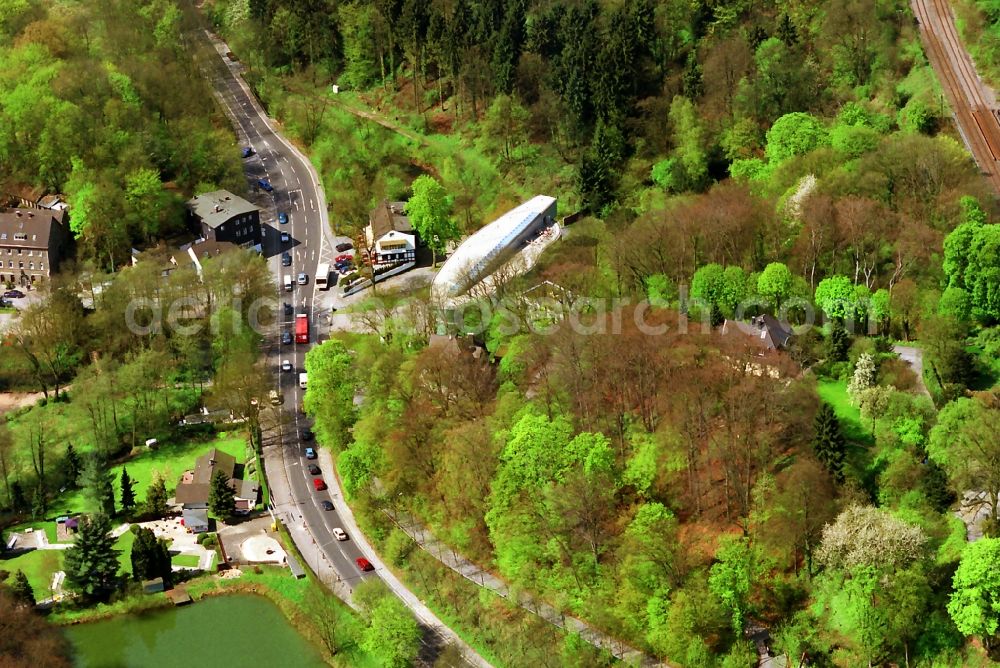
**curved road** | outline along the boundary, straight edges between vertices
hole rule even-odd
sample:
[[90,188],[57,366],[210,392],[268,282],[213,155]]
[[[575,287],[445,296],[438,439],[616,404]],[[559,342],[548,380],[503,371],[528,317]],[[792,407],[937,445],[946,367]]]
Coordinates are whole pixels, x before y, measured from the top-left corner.
[[[206,31],[207,38],[220,57],[206,64],[213,88],[239,134],[241,145],[253,147],[254,154],[244,160],[252,199],[262,210],[261,221],[264,232],[262,251],[278,281],[282,301],[291,305],[296,313],[308,313],[310,322],[310,344],[281,344],[277,330],[269,344],[266,358],[273,364],[284,401],[281,425],[264,435],[264,462],[276,515],[283,520],[308,564],[338,595],[349,601],[354,586],[366,577],[382,577],[390,589],[412,610],[424,628],[424,645],[433,655],[442,642],[459,645],[469,666],[490,666],[383,567],[362,535],[352,535],[344,542],[333,539],[332,528],[354,526],[353,517],[342,518],[342,497],[328,457],[321,475],[331,489],[317,492],[307,468],[310,464],[320,465],[320,460],[307,461],[304,448],[315,443],[302,441],[299,434],[311,424],[301,411],[303,391],[298,387],[298,373],[304,370],[305,353],[317,339],[319,323],[326,323],[338,299],[335,289],[327,292],[316,290],[313,276],[320,261],[332,262],[336,245],[349,239],[331,234],[324,194],[315,169],[305,156],[280,135],[240,75],[242,67],[225,55],[229,50],[225,43]],[[308,276],[308,284],[284,291],[281,276],[290,274],[294,280],[301,271]],[[378,569],[363,574],[354,561],[366,555]],[[257,188],[258,179],[268,178],[274,192],[267,193]],[[292,316],[282,316],[281,331],[292,331]],[[292,255],[292,266],[282,267],[280,257],[285,251]],[[279,366],[284,359],[292,362],[293,372],[282,373]],[[288,224],[278,224],[278,212],[288,213]],[[334,510],[323,511],[322,501],[334,502]],[[291,238],[283,243],[279,237],[283,231]]]

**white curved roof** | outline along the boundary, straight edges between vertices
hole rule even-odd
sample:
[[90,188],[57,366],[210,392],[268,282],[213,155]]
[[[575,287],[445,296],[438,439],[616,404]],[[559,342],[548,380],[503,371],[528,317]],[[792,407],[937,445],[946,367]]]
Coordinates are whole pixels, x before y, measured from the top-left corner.
[[467,238],[446,261],[434,279],[432,286],[432,297],[442,301],[461,294],[483,277],[480,273],[489,265],[491,260],[504,251],[524,230],[528,226],[532,224],[556,202],[555,197],[539,195],[511,210]]

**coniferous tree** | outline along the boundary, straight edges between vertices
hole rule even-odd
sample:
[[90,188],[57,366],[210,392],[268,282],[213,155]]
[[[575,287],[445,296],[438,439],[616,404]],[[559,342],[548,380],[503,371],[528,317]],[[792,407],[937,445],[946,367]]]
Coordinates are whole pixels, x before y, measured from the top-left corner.
[[82,463],[79,454],[70,442],[68,445],[65,456],[65,473],[67,482],[69,486],[74,487],[78,486],[78,480],[80,475]]
[[134,491],[135,481],[131,479],[127,471],[127,468],[123,467],[120,480],[121,490],[121,506],[124,513],[130,513],[134,508],[136,504]]
[[167,513],[167,493],[164,480],[161,475],[155,475],[147,491],[145,502],[145,513],[150,516],[155,517],[161,517]]
[[813,448],[818,459],[827,469],[837,482],[842,482],[844,477],[843,469],[846,452],[846,442],[842,433],[839,422],[830,404],[823,403],[815,419],[815,432],[813,442]]
[[142,527],[134,528],[135,538],[131,549],[130,558],[132,569],[132,575],[135,580],[144,580],[162,577],[165,583],[170,583],[172,574],[171,559],[167,542],[163,539],[157,538],[152,530]]
[[99,513],[81,520],[73,547],[66,550],[64,564],[68,586],[80,594],[83,599],[90,601],[105,601],[119,587],[119,572],[118,552],[114,547],[116,540],[111,534],[111,520],[105,513]]
[[113,477],[109,468],[102,458],[95,454],[88,458],[80,475],[80,483],[89,505],[88,510],[105,514],[110,517],[115,514],[115,503],[113,485]]
[[11,504],[14,511],[18,513],[22,512],[26,509],[27,503],[23,487],[19,480],[15,480],[11,486]]
[[235,510],[235,491],[230,487],[228,477],[221,471],[217,471],[210,482],[209,497],[209,507],[213,515],[218,519],[224,519],[230,517]]
[[36,606],[36,601],[34,593],[28,578],[22,570],[17,570],[10,588],[15,600],[31,607]]
[[827,341],[827,352],[830,360],[835,362],[846,361],[851,343],[850,336],[844,326],[842,321],[838,319],[834,319],[831,324],[830,330]]

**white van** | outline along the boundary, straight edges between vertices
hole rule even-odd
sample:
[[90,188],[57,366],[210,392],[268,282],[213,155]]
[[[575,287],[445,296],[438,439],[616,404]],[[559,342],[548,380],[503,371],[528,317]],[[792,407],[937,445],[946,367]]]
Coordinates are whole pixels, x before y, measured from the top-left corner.
[[307,373],[302,371],[299,375],[299,386],[302,390],[307,388]]
[[287,291],[293,291],[293,283],[292,276],[286,274],[283,278],[284,289]]

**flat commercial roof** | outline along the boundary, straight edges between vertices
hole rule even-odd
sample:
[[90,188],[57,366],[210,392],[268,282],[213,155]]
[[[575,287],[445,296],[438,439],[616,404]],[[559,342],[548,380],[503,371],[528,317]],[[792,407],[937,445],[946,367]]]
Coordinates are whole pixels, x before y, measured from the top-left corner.
[[[555,197],[539,195],[511,210],[467,238],[448,259],[436,276],[432,285],[432,293],[439,299],[456,296],[456,289],[466,283],[470,273],[478,274],[489,262],[490,257],[501,252],[523,232],[526,227],[532,224],[556,202]],[[474,283],[483,276],[476,276]]]

